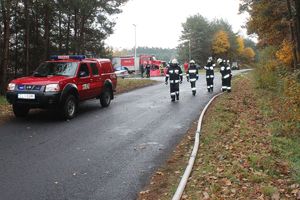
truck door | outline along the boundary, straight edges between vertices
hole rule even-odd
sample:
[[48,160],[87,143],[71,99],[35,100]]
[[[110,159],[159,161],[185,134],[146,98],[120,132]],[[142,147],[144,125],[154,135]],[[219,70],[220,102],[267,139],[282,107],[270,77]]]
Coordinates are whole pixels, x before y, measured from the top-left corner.
[[92,72],[91,85],[90,89],[91,87],[91,92],[93,97],[95,97],[99,96],[102,90],[103,84],[103,82],[101,78],[99,68],[100,70],[100,66],[98,66],[99,64],[95,62],[91,63],[90,64],[91,70]]
[[78,90],[80,98],[80,100],[88,99],[92,96],[91,87],[91,76],[90,69],[87,63],[81,63],[79,69],[77,76],[78,78],[78,82],[77,87],[78,85]]

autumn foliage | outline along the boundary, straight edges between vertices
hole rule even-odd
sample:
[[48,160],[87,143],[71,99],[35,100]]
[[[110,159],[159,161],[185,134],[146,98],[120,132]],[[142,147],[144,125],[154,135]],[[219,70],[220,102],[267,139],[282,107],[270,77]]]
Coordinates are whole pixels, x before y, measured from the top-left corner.
[[212,51],[214,55],[224,56],[228,54],[227,53],[230,47],[230,43],[229,40],[228,35],[225,31],[221,30],[214,35],[212,45]]
[[280,49],[276,52],[276,56],[278,60],[285,64],[287,66],[291,66],[293,58],[292,53],[293,55],[292,50],[292,46],[291,42],[290,42],[286,40],[284,40],[280,47]]

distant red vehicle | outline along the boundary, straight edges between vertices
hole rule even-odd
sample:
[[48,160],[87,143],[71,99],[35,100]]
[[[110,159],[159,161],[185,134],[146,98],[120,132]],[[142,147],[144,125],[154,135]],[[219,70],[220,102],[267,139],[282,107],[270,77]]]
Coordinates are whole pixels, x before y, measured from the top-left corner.
[[153,55],[149,55],[143,54],[145,55],[139,55],[137,58],[138,65],[135,65],[134,58],[134,56],[129,56],[117,57],[113,58],[113,64],[114,62],[117,67],[119,65],[123,67],[127,67],[129,70],[130,71],[135,71],[137,67],[138,70],[140,68],[138,67],[145,64],[147,65],[148,63],[151,67],[150,72],[150,76],[159,76],[164,75],[165,70],[164,70],[166,66],[166,62],[165,61],[157,60]]
[[117,78],[110,60],[106,59],[86,58],[82,55],[77,55],[67,56],[63,56],[52,56],[50,60],[42,63],[40,65],[31,76],[20,78],[13,80],[8,84],[6,97],[9,103],[13,104],[13,111],[16,117],[25,117],[31,108],[41,108],[46,109],[53,108],[58,109],[64,118],[69,119],[73,118],[76,114],[79,102],[90,99],[96,98],[100,99],[100,104],[104,107],[108,107],[114,96],[113,92],[115,91],[117,83]]

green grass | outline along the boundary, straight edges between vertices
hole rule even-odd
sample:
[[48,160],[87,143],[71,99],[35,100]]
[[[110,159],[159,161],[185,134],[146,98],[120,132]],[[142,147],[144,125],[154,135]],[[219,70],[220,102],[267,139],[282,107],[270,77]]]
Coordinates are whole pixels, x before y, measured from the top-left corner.
[[8,103],[5,97],[6,96],[0,96],[0,105],[7,105]]
[[280,156],[289,161],[293,171],[293,176],[294,180],[298,183],[300,183],[300,138],[298,139],[292,139],[284,137],[276,137],[274,136],[272,141],[273,145],[273,149],[275,153],[276,153]]
[[118,79],[117,88],[117,93],[127,92],[128,91],[139,88],[143,87],[157,83],[158,82],[153,80],[147,79]]
[[266,186],[265,185],[262,189],[262,193],[267,196],[269,197],[273,197],[272,196],[276,191],[277,193],[277,188],[270,185]]

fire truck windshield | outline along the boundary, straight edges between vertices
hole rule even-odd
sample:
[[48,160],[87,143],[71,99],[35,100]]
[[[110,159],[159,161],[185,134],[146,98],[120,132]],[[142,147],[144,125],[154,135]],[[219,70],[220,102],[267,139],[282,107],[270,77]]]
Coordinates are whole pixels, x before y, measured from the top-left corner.
[[78,63],[74,62],[42,62],[33,74],[35,76],[41,77],[52,76],[75,76],[76,71],[77,69]]

